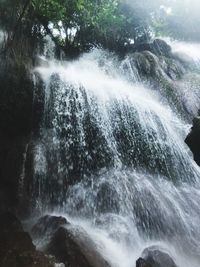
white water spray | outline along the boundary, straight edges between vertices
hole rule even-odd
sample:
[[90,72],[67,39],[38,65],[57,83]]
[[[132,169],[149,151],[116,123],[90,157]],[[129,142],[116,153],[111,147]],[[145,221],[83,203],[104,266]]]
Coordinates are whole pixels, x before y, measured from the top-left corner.
[[[83,228],[96,244],[99,251],[113,267],[132,267],[144,248],[153,244],[158,244],[169,252],[179,266],[185,267],[189,264],[195,267],[199,266],[199,257],[200,235],[198,220],[200,216],[198,204],[200,199],[199,169],[193,161],[183,140],[186,134],[184,123],[171,109],[169,105],[164,105],[159,94],[137,82],[131,83],[136,80],[137,75],[132,79],[121,74],[122,67],[117,59],[112,59],[103,52],[95,51],[74,62],[58,63],[50,62],[48,67],[36,68],[46,85],[46,103],[43,127],[43,132],[39,154],[47,157],[44,161],[44,168],[36,164],[37,180],[41,170],[43,182],[40,186],[39,200],[43,205],[43,209],[49,208],[49,201],[56,211],[65,215],[73,224]],[[45,146],[44,152],[40,150]]]

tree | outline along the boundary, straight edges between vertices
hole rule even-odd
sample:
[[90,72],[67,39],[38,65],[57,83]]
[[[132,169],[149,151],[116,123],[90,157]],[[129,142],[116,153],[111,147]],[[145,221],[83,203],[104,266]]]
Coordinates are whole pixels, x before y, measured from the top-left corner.
[[59,31],[64,30],[65,41],[63,38],[57,38],[57,42],[66,49],[75,48],[82,50],[86,50],[95,45],[101,45],[104,47],[111,48],[113,44],[113,40],[118,41],[124,18],[118,11],[118,0],[80,0],[76,1],[70,0],[60,1],[50,0],[45,2],[45,4],[41,4],[38,0],[34,4],[35,16],[38,20],[45,28],[49,32],[48,27],[50,22],[53,24],[53,28]]
[[[198,14],[186,0],[180,3],[178,0],[152,0],[150,1],[142,0],[49,0],[0,0],[0,24],[2,29],[7,32],[8,39],[8,43],[17,46],[18,41],[23,39],[29,39],[32,45],[34,40],[42,40],[46,34],[50,35],[57,46],[68,54],[77,54],[83,51],[87,51],[94,46],[100,46],[117,52],[122,51],[131,43],[137,44],[143,42],[148,42],[154,33],[173,36],[180,38],[197,38],[199,32],[199,28],[190,17],[191,12],[198,22],[199,19]],[[184,23],[185,18],[188,18],[187,23]],[[173,11],[168,15],[167,10]]]

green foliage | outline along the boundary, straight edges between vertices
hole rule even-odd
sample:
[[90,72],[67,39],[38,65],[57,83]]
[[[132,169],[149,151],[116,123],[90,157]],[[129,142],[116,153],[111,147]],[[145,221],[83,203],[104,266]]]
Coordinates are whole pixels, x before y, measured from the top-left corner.
[[[72,43],[70,44],[76,46],[82,46],[84,50],[84,48],[91,45],[100,44],[104,45],[107,41],[115,36],[118,36],[118,32],[119,32],[123,23],[123,16],[119,14],[118,9],[118,0],[77,0],[79,1],[69,0],[62,1],[56,0],[49,0],[44,3],[40,3],[40,0],[35,0],[33,7],[35,11],[35,17],[42,19],[43,23],[45,20],[47,24],[52,23],[54,28],[60,30],[64,27],[66,38],[66,44]],[[72,35],[72,30],[76,30],[76,34]]]
[[[59,47],[63,48],[66,53],[71,53],[75,50],[80,51],[88,50],[90,47],[98,45],[113,50],[117,51],[125,49],[125,45],[128,45],[134,41],[135,44],[149,41],[153,34],[158,35],[169,35],[180,38],[187,39],[197,38],[199,31],[199,27],[194,23],[192,19],[187,19],[187,23],[184,23],[185,18],[189,18],[190,13],[195,14],[193,7],[186,1],[181,2],[177,0],[153,0],[149,1],[145,0],[3,0],[2,0],[0,0],[0,25],[3,30],[7,31],[11,39],[24,36],[29,37],[34,36],[42,39],[44,35],[49,34]],[[167,7],[171,8],[172,12],[167,14]],[[195,16],[199,21],[198,11]]]
[[[152,9],[148,10],[144,9],[141,1],[137,0],[131,1],[131,7],[128,2],[119,0],[34,0],[30,0],[27,10],[24,13],[21,22],[24,28],[31,29],[32,34],[40,35],[49,33],[60,46],[65,48],[65,50],[70,52],[72,47],[77,48],[82,51],[86,50],[95,45],[99,45],[112,50],[119,50],[124,48],[124,43],[129,44],[133,39],[136,43],[139,40],[148,40],[151,31],[150,24]],[[4,11],[4,16],[2,16],[2,22],[7,30],[12,32],[23,9],[27,1],[13,0],[3,1],[1,0],[0,8]],[[55,30],[64,32],[64,34],[56,37],[54,35]],[[9,14],[14,14],[12,22]],[[43,26],[46,31],[41,31]],[[50,30],[49,24],[53,25]],[[9,23],[5,23],[7,19]]]
[[82,1],[84,5],[81,6],[80,12],[77,16],[77,35],[75,39],[78,43],[83,44],[83,43],[91,45],[97,45],[99,44],[103,46],[111,48],[113,41],[118,42],[121,35],[121,30],[123,27],[124,17],[119,13],[118,6],[118,2],[115,0],[103,0],[99,1]]

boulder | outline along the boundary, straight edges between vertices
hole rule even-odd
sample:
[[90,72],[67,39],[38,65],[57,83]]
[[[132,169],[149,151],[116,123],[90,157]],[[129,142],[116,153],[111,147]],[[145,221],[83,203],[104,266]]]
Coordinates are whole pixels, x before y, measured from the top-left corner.
[[172,81],[179,80],[185,73],[185,69],[181,63],[173,58],[169,57],[164,57],[160,56],[154,52],[152,51],[141,51],[143,52],[138,52],[131,54],[128,56],[131,61],[131,63],[135,66],[138,71],[138,72],[142,79],[146,79],[149,81],[154,80],[152,81],[156,81],[160,83],[162,80],[167,82]]
[[147,51],[151,52],[156,55],[159,56],[171,57],[172,54],[171,53],[172,50],[170,45],[167,44],[166,41],[165,41],[161,39],[155,39],[153,42],[149,43],[141,43],[136,46],[134,52],[140,52]]
[[73,226],[68,222],[66,218],[59,216],[45,215],[39,219],[37,223],[32,227],[31,232],[32,237],[38,242],[38,246],[47,254],[53,256],[56,260],[58,262],[65,264],[65,266],[80,267],[109,267],[109,265],[106,261],[95,248],[96,246],[95,244],[88,235],[82,228]]
[[61,226],[55,233],[52,238],[46,249],[46,253],[50,254],[55,257],[58,262],[63,262],[66,266],[79,267],[109,267],[108,263],[100,254],[96,248],[95,244],[83,229],[70,227],[65,228]]
[[200,166],[200,111],[198,111],[198,116],[193,119],[193,125],[190,132],[187,136],[185,140],[185,142],[188,146],[192,152],[194,157],[195,162]]
[[[187,110],[186,106],[186,102],[183,96],[180,86],[180,82],[187,72],[187,68],[177,59],[173,55],[165,56],[155,52],[155,48],[153,49],[139,52],[131,53],[127,55],[124,62],[123,67],[124,75],[127,71],[130,72],[130,66],[138,76],[142,81],[146,83],[148,87],[158,91],[167,101],[176,112],[178,112],[187,119],[190,117]],[[166,53],[168,53],[170,48],[166,49]]]
[[79,246],[74,242],[73,237],[73,235],[66,229],[62,227],[60,227],[53,236],[46,250],[47,253],[52,255],[55,256],[56,260],[63,263],[67,266],[86,267],[91,267],[91,266],[85,257],[80,250]]
[[137,45],[136,46],[134,50],[136,50],[133,52],[139,52],[148,51],[152,51],[152,43],[141,43]]
[[170,45],[167,44],[164,40],[160,39],[155,39],[153,42],[152,46],[153,50],[152,52],[159,56],[163,56],[170,57],[171,55],[171,50],[172,50]]
[[41,217],[36,224],[32,227],[31,232],[32,237],[35,238],[39,238],[47,236],[52,236],[56,231],[59,227],[69,223],[65,218],[61,216],[56,216],[46,215],[42,217]]
[[131,57],[140,75],[143,76],[143,75],[146,76],[153,75],[155,71],[155,69],[158,65],[158,60],[156,56],[154,55],[149,51],[143,51],[145,52],[135,53],[131,56]]
[[160,248],[156,246],[152,246],[145,249],[142,253],[142,257],[139,258],[136,262],[136,267],[177,267],[176,263],[174,261],[169,254],[164,251]]

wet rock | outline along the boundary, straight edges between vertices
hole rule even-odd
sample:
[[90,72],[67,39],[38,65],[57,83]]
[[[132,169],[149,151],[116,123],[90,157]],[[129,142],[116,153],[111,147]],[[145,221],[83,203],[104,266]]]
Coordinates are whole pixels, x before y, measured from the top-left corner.
[[173,59],[172,57],[168,57],[162,56],[157,55],[151,51],[145,51],[138,53],[138,52],[131,54],[128,56],[131,61],[131,65],[132,64],[137,68],[138,72],[142,79],[146,79],[149,81],[159,82],[159,84],[162,80],[168,82],[176,80],[179,80],[185,73],[185,69],[183,65],[177,60]]
[[61,216],[56,216],[46,215],[42,217],[41,217],[36,224],[32,227],[31,232],[31,236],[32,234],[33,238],[39,238],[49,235],[53,235],[59,227],[69,223],[65,218]]
[[66,266],[87,267],[91,267],[84,255],[82,253],[79,247],[73,239],[73,236],[69,231],[62,227],[60,227],[56,232],[52,238],[50,243],[47,248],[46,252],[54,256],[59,262],[63,262]]
[[153,42],[152,48],[153,46],[153,51],[156,55],[170,57],[171,55],[171,46],[167,44],[164,40],[160,39],[155,39]]
[[[186,72],[187,67],[179,59],[179,58],[172,53],[171,48],[164,40],[159,39],[155,39],[153,43],[145,44],[140,44],[137,48],[134,53],[127,54],[128,62],[131,64],[132,68],[136,68],[141,79],[147,82],[154,88],[159,88],[169,84],[170,87],[174,87],[174,81],[181,79]],[[172,88],[175,90],[178,88]]]
[[79,229],[71,227],[66,228],[60,227],[53,236],[51,240],[46,249],[47,253],[55,256],[56,260],[63,263],[67,266],[86,267],[109,267],[108,262],[102,257],[98,251],[94,242],[90,238],[84,230],[79,228]]
[[178,61],[172,58],[162,57],[162,59],[160,59],[160,63],[161,67],[166,74],[172,81],[179,80],[181,78],[182,78],[186,71],[182,64]]
[[198,111],[198,116],[193,119],[193,125],[190,132],[187,137],[186,136],[185,142],[188,146],[192,152],[194,157],[195,162],[200,166],[200,111]]
[[131,61],[132,64],[135,65],[141,77],[144,76],[148,76],[146,77],[153,76],[157,75],[156,76],[161,74],[161,72],[159,69],[159,61],[156,55],[149,51],[144,51],[142,52],[138,52],[131,54],[128,56]]
[[135,48],[135,51],[138,52],[148,51],[152,51],[152,43],[142,43],[138,44]]
[[37,240],[39,245],[43,251],[47,254],[49,254],[55,257],[56,261],[65,264],[65,266],[80,267],[106,267],[110,266],[107,263],[95,249],[95,245],[84,230],[79,228],[74,228],[65,218],[61,216],[56,216],[46,215],[41,217],[38,221],[33,227],[31,231],[31,235]]
[[171,57],[171,46],[167,44],[164,40],[160,39],[156,39],[151,43],[142,43],[138,44],[135,48],[135,52],[142,52],[147,51],[151,52],[156,55],[158,56],[162,56]]
[[139,258],[136,262],[136,267],[177,267],[176,263],[174,261],[169,254],[161,250],[162,249],[156,246],[152,246],[145,249],[142,253],[142,257]]
[[139,258],[136,262],[136,267],[153,267],[153,266],[149,264],[151,263],[148,263],[145,259],[141,258]]
[[178,112],[187,119],[190,118],[188,112],[185,106],[185,101],[183,100],[183,96],[182,92],[179,87],[180,82],[186,73],[188,68],[179,60],[172,54],[166,55],[170,50],[166,48],[166,54],[163,53],[162,55],[152,50],[148,50],[137,52],[127,55],[124,66],[124,74],[130,67],[137,71],[139,78],[143,81],[150,87],[154,90],[158,90],[161,94],[168,102],[175,111]]

